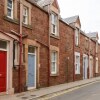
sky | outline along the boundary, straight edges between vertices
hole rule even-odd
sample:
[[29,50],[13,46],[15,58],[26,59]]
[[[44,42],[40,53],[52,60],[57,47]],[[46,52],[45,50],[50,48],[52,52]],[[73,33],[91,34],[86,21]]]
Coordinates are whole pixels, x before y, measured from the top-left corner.
[[[58,0],[59,5],[60,9],[60,14],[62,18],[65,18],[77,15],[79,15],[79,16],[81,23],[81,29],[87,33],[92,32],[98,32],[100,38],[100,35],[100,0]],[[100,41],[100,40],[99,38],[99,43]]]

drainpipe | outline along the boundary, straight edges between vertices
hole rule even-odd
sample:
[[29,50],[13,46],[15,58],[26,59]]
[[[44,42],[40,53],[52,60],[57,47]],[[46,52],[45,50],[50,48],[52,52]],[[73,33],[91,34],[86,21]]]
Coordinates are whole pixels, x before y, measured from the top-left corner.
[[49,60],[48,73],[48,88],[50,85],[50,71],[51,59],[50,46],[50,40],[51,28],[51,16],[50,18],[51,14],[50,9],[50,5],[48,5],[48,9],[49,19],[49,32],[48,43],[49,49],[48,47],[49,53]]
[[21,92],[21,73],[22,61],[22,16],[23,10],[22,12],[23,8],[22,10],[23,5],[22,4],[22,0],[20,0],[20,40],[19,38],[20,44],[19,43],[20,48],[19,61],[19,92]]
[[[75,81],[75,34],[74,32],[73,39],[73,81]],[[75,33],[75,30],[74,31]]]
[[90,75],[89,69],[90,70],[89,68],[90,66],[90,37],[89,40],[89,50],[88,54],[89,52],[88,56],[89,54],[88,66],[88,79]]
[[13,66],[15,69],[14,59],[15,61],[15,40],[13,40]]

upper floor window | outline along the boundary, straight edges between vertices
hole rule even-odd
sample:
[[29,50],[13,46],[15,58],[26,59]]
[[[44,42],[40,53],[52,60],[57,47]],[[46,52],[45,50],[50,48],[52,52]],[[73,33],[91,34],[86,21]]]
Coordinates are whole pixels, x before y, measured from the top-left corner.
[[98,42],[96,42],[96,53],[98,53]]
[[28,24],[28,8],[24,6],[23,9],[23,22],[24,24]]
[[76,29],[75,32],[75,45],[78,46],[79,44],[79,29]]
[[7,0],[7,17],[12,18],[13,18],[13,0]]
[[57,30],[58,26],[57,28],[58,24],[57,26],[58,22],[58,18],[57,14],[53,13],[52,12],[51,19],[51,33],[54,35],[59,35],[57,34]]

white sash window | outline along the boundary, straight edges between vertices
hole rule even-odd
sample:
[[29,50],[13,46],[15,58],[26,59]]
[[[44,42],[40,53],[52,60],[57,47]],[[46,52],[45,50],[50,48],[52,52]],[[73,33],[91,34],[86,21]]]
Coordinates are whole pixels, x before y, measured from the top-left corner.
[[13,0],[7,0],[7,17],[8,17],[13,19]]
[[57,21],[58,17],[55,13],[52,13],[51,16],[51,32],[53,35],[57,35],[57,27],[58,19]]
[[23,9],[23,22],[24,24],[28,24],[28,8],[24,6]]
[[75,74],[80,74],[80,53],[76,52],[75,53]]
[[58,55],[56,51],[53,51],[51,54],[51,74],[57,74],[57,55]]

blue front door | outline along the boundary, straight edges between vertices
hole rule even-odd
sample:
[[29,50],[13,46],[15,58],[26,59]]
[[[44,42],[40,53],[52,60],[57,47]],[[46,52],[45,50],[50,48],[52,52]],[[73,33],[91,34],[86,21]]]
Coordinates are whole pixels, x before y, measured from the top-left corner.
[[35,55],[31,54],[28,54],[28,83],[27,84],[28,88],[35,87],[36,82],[35,78],[36,80],[36,76],[35,65],[35,61],[36,63],[35,59]]

